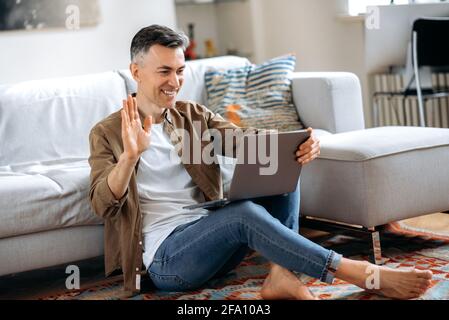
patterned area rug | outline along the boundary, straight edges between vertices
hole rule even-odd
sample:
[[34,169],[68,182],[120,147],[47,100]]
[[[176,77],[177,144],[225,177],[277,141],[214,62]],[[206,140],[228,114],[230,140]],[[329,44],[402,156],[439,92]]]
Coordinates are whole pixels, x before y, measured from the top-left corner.
[[[392,268],[400,268],[415,267],[419,269],[430,269],[434,274],[431,287],[426,294],[419,298],[423,300],[449,300],[449,239],[424,229],[398,223],[394,223],[387,226],[381,234],[382,254],[386,261],[385,265]],[[200,290],[189,292],[161,292],[153,288],[145,289],[143,293],[130,299],[140,300],[209,299],[213,300],[236,299],[260,299],[259,291],[268,271],[268,261],[259,255],[253,252],[233,271],[224,277],[210,281]],[[357,287],[343,281],[337,280],[331,285],[326,284],[301,274],[301,278],[315,295],[323,299],[366,300],[375,300],[386,299],[377,295],[368,293]],[[122,288],[121,276],[118,276],[77,291],[65,292],[40,298],[46,300],[60,299],[65,300],[75,299],[88,300],[106,299],[111,300],[120,299]],[[325,236],[313,240],[325,246],[354,259],[368,259],[368,241],[343,235],[331,236]],[[359,255],[361,251],[367,254]]]

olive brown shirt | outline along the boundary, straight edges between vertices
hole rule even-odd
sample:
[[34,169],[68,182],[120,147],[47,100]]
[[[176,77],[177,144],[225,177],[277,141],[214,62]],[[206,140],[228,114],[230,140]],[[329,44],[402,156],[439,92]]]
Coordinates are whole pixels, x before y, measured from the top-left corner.
[[[94,213],[104,219],[104,240],[105,272],[107,276],[119,269],[123,274],[125,294],[132,295],[140,292],[140,278],[146,271],[143,267],[142,247],[143,241],[142,228],[143,218],[139,208],[139,198],[136,178],[140,159],[136,165],[131,177],[127,190],[121,199],[116,199],[109,187],[107,177],[116,165],[120,156],[124,151],[121,133],[121,112],[117,111],[95,125],[89,134],[90,150],[89,164],[91,168],[89,197]],[[165,109],[163,116],[163,129],[168,135],[172,143],[178,147],[178,153],[186,170],[194,182],[204,194],[206,201],[219,199],[223,197],[223,191],[220,167],[216,160],[213,163],[203,161],[202,156],[199,162],[194,160],[194,144],[199,145],[202,151],[213,141],[215,146],[215,135],[210,136],[206,132],[211,129],[219,133],[222,139],[221,144],[218,149],[214,148],[212,153],[216,152],[226,156],[234,156],[239,140],[238,136],[228,136],[224,132],[240,128],[199,104],[188,101],[178,101],[174,108]],[[244,133],[258,133],[256,129],[249,128]],[[225,148],[227,145],[225,139],[232,139],[230,144],[232,148]],[[144,117],[139,109],[140,120],[144,124]],[[216,154],[212,155],[216,159]]]

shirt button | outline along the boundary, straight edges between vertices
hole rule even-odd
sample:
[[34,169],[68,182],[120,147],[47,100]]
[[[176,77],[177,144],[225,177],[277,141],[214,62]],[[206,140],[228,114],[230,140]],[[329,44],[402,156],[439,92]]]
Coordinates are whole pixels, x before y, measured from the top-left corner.
[[136,271],[139,271],[139,268],[137,266]]

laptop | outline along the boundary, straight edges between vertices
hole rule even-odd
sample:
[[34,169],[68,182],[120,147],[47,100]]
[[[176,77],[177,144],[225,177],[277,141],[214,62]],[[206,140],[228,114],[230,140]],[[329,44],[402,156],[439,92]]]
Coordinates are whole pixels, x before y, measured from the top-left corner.
[[297,186],[302,166],[297,161],[296,152],[299,146],[309,138],[309,133],[305,130],[287,132],[270,132],[266,134],[252,134],[243,136],[241,142],[237,148],[237,161],[231,182],[228,194],[226,198],[196,204],[183,207],[183,208],[192,210],[200,208],[217,208],[222,207],[234,201],[242,200],[288,193],[295,191]]

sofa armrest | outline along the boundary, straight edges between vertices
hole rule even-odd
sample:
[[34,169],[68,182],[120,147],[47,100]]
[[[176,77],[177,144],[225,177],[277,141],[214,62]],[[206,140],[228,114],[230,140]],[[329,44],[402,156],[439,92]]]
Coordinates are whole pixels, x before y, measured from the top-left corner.
[[359,80],[355,74],[343,72],[302,72],[293,74],[292,83],[293,99],[300,118],[304,125],[319,129],[323,129],[332,133],[336,133],[363,129],[365,128],[363,111],[363,107],[360,83]]

